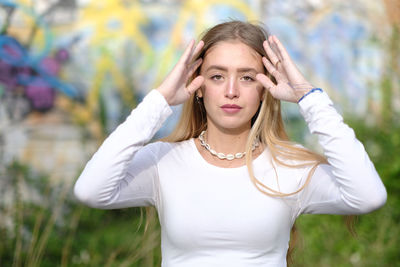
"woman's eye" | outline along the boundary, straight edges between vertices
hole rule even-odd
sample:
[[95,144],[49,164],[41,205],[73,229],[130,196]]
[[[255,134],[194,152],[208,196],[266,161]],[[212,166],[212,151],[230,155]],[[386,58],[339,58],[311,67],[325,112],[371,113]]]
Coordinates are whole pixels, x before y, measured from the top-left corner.
[[253,81],[255,80],[251,77],[249,76],[245,76],[241,78],[245,81]]
[[210,78],[213,80],[216,80],[217,81],[222,79],[222,75],[214,75]]

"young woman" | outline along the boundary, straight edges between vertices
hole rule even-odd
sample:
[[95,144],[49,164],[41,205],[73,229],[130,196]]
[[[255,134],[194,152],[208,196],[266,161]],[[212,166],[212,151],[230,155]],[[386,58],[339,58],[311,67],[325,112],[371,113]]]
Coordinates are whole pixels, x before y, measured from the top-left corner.
[[[301,213],[358,214],[370,212],[382,206],[386,200],[386,191],[373,165],[361,144],[334,108],[327,94],[318,88],[314,88],[301,74],[276,36],[268,36],[262,27],[245,22],[233,21],[217,25],[209,30],[198,44],[191,42],[176,65],[158,88],[150,92],[123,123],[109,136],[87,164],[75,186],[75,197],[90,207],[110,209],[153,205],[157,209],[162,231],[162,266],[174,267],[221,266],[285,266],[291,227]],[[280,100],[298,103],[299,109],[313,134],[317,135],[324,152],[323,157],[289,141],[284,129],[280,112]],[[147,144],[171,113],[170,105],[184,104],[181,120],[174,133],[163,141]]]

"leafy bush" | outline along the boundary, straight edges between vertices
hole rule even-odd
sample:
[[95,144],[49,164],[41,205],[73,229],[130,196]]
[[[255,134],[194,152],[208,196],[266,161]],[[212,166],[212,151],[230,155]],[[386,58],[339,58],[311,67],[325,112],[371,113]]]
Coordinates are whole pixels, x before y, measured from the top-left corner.
[[[1,178],[3,182],[7,182],[7,186],[2,187],[2,199],[0,203],[0,211],[1,215],[0,230],[2,240],[0,244],[0,266],[7,266],[141,266],[145,262],[153,262],[152,250],[159,244],[159,230],[152,225],[144,235],[143,211],[139,208],[106,211],[88,208],[73,201],[71,186],[64,184],[51,185],[47,176],[36,173],[29,167],[14,161],[6,170]],[[156,253],[153,260],[159,261],[160,255]],[[7,201],[5,197],[11,195],[12,199]],[[151,216],[155,216],[154,211]]]

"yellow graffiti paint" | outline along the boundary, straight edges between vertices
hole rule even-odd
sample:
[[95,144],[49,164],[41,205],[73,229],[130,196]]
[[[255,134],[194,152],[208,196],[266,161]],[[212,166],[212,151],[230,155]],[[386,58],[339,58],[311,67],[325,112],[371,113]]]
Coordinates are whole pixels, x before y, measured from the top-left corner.
[[259,20],[258,16],[242,1],[236,0],[231,1],[225,0],[210,0],[206,1],[196,0],[190,0],[184,2],[179,13],[177,21],[172,30],[171,38],[162,58],[159,71],[154,83],[155,85],[159,84],[167,72],[171,65],[171,62],[174,62],[174,56],[179,49],[183,39],[184,39],[182,35],[187,24],[193,19],[195,27],[197,37],[202,32],[204,28],[211,26],[206,20],[207,12],[217,5],[224,5],[235,9],[239,11],[249,20]]
[[107,0],[105,1],[93,1],[81,10],[81,16],[77,24],[76,29],[91,27],[93,31],[91,37],[91,45],[101,45],[115,38],[125,38],[133,40],[145,56],[151,56],[152,52],[151,45],[148,41],[146,36],[141,32],[139,26],[149,22],[141,5],[136,1],[130,5],[126,6],[118,1]]

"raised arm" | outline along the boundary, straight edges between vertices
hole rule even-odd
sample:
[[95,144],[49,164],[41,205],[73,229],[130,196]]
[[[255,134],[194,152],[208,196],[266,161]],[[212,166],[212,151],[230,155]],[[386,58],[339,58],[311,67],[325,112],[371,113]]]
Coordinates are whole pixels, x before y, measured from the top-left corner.
[[347,214],[358,214],[370,212],[382,206],[386,201],[386,190],[381,180],[367,154],[362,144],[357,140],[353,130],[344,123],[341,115],[337,113],[331,101],[325,92],[315,92],[305,97],[299,104],[300,110],[307,123],[311,133],[317,135],[329,164],[320,165],[316,170],[308,185],[299,195],[299,213]]
[[176,65],[159,87],[155,90],[151,91],[130,115],[104,142],[85,167],[74,187],[74,192],[77,199],[91,207],[107,209],[140,206],[157,205],[157,192],[158,188],[157,173],[157,155],[151,150],[155,147],[151,145],[144,146],[154,135],[168,116],[172,113],[170,106],[180,104],[189,99],[190,95],[201,86],[203,78],[199,76],[186,86],[187,80],[201,64],[201,60],[193,61],[194,55],[200,51],[203,46],[203,41],[195,47],[195,41],[191,41]]
[[[103,143],[87,164],[77,181],[74,188],[74,193],[78,200],[91,207],[107,209],[134,206],[142,206],[155,205],[156,195],[156,159],[149,148],[142,147],[148,142],[161,126],[165,120],[172,112],[170,108],[161,94],[154,90],[152,90],[123,123],[117,127]],[[146,166],[140,174],[135,177],[131,176],[129,170],[130,165]],[[139,165],[131,161],[134,160],[142,163]]]
[[298,213],[356,214],[369,212],[382,206],[386,200],[386,190],[363,146],[356,138],[353,130],[343,123],[343,119],[337,112],[327,94],[320,89],[316,89],[305,79],[291,59],[286,50],[276,36],[270,36],[264,43],[264,47],[269,59],[263,57],[263,63],[267,70],[275,79],[276,83],[264,74],[257,74],[257,79],[275,98],[290,102],[299,103],[300,110],[306,121],[311,132],[317,135],[329,164],[322,164],[316,170],[309,184],[298,195]]

